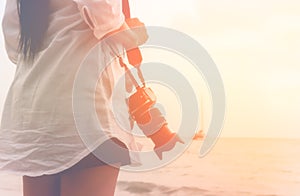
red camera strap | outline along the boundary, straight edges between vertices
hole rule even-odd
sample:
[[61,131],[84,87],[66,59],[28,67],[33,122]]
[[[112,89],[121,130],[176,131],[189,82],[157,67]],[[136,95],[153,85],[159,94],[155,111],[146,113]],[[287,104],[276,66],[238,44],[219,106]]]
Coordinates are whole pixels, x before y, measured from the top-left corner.
[[126,18],[130,18],[131,17],[130,14],[130,10],[129,1],[127,0],[122,0],[122,10],[125,17]]
[[[136,67],[138,67],[142,62],[142,56],[140,51],[138,47],[131,49],[127,51],[127,57],[130,64]],[[127,19],[131,18],[130,9],[129,0],[122,0],[122,10],[125,17],[125,19]]]
[[[140,64],[142,63],[142,57],[140,49],[137,47],[138,48],[134,48],[128,51],[126,51],[127,55],[128,62],[132,65],[137,69],[138,76],[144,87],[145,85],[145,81],[142,72],[140,68]],[[131,18],[130,9],[129,0],[122,0],[122,11],[126,19],[129,18]],[[121,66],[125,68],[125,70],[128,73],[131,80],[136,88],[139,87],[139,86],[133,75],[121,58],[120,57],[120,62]]]

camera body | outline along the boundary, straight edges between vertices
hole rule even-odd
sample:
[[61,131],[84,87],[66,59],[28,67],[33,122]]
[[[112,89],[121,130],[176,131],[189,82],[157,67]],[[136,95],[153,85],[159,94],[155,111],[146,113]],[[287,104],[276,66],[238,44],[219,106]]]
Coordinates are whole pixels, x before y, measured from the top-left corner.
[[139,123],[145,124],[146,122],[150,120],[148,115],[147,114],[150,108],[154,106],[156,102],[156,97],[154,93],[151,88],[142,86],[144,87],[138,87],[136,88],[136,92],[129,97],[128,100],[129,111],[131,118],[135,121]]
[[136,122],[138,126],[143,132],[146,136],[150,138],[155,145],[154,150],[159,158],[162,159],[162,154],[164,151],[168,151],[174,148],[176,142],[184,143],[177,134],[172,132],[168,127],[167,122],[163,115],[158,108],[155,107],[156,99],[154,92],[149,88],[144,86],[142,87],[137,87],[135,93],[131,95],[128,99],[128,103],[129,111],[131,118]]
[[[177,142],[184,143],[178,135],[170,130],[167,125],[168,123],[159,109],[155,107],[156,97],[154,93],[150,87],[146,87],[142,72],[139,66],[136,66],[138,73],[140,79],[144,86],[140,86],[127,66],[123,61],[122,57],[119,57],[120,66],[124,67],[127,72],[129,78],[137,90],[127,99],[128,108],[129,110],[130,118],[137,123],[138,127],[142,130],[145,135],[150,138],[155,145],[154,150],[158,157],[162,160],[162,153],[169,150],[173,149]],[[141,60],[141,53],[133,53],[140,57],[135,59]]]

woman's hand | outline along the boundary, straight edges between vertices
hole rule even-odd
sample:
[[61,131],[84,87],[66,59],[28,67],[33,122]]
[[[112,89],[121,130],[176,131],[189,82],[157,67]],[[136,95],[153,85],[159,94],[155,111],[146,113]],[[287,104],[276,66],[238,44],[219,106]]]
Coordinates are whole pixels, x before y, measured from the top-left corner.
[[137,46],[144,44],[148,39],[148,36],[146,28],[144,23],[143,23],[137,18],[128,18],[130,19],[126,19],[126,21],[125,21],[128,26],[135,34],[136,38]]
[[104,38],[108,38],[113,40],[122,44],[126,50],[129,50],[137,47],[143,44],[147,41],[148,37],[147,31],[145,25],[137,18],[129,18],[131,19],[127,19],[119,29],[109,33],[108,34],[104,36]]

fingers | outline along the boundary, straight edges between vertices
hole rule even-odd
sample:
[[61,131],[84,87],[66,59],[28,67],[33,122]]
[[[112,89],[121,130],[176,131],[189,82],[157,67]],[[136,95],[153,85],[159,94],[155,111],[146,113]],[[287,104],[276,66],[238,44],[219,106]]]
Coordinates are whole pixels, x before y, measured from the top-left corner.
[[144,26],[146,25],[137,18],[127,18],[125,21],[130,28],[138,27],[140,26]]
[[141,22],[138,18],[128,18],[130,19],[126,19],[126,22],[129,27],[136,35],[137,40],[137,44],[138,46],[144,44],[148,39],[147,28],[146,30],[145,24]]
[[124,23],[120,28],[105,35],[104,38],[108,38],[113,40],[122,44],[126,50],[129,50],[137,47],[145,43],[148,39],[147,29],[146,28],[144,24],[136,18],[131,18],[133,19],[127,19]]
[[135,27],[130,29],[135,33],[137,38],[137,42],[138,46],[143,44],[148,40],[148,36],[146,27],[144,26],[138,26],[140,27]]

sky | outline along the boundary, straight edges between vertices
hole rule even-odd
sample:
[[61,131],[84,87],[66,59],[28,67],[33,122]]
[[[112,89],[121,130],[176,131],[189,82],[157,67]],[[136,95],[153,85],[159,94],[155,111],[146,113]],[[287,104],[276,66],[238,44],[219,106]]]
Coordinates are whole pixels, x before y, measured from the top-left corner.
[[[226,137],[278,137],[291,138],[300,137],[300,123],[299,119],[300,113],[300,38],[300,0],[251,0],[214,0],[210,1],[198,0],[187,0],[183,1],[175,0],[131,0],[132,15],[138,17],[147,25],[152,25],[169,27],[185,33],[197,40],[208,52],[215,62],[222,76],[226,93],[226,116],[221,136]],[[4,48],[2,30],[0,36],[0,79],[0,110],[1,110],[10,84],[13,78],[15,66],[8,61]],[[0,1],[0,14],[2,19],[5,1]]]

